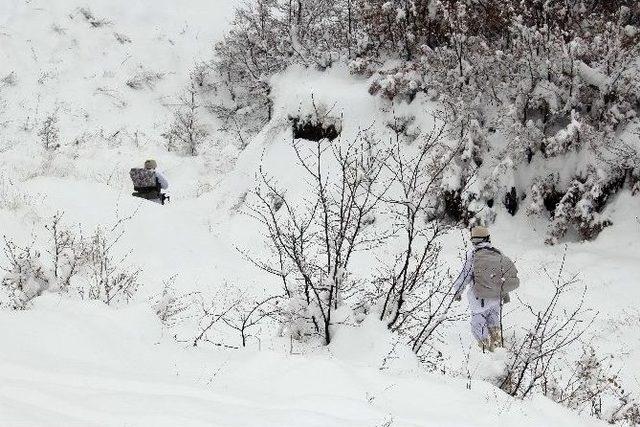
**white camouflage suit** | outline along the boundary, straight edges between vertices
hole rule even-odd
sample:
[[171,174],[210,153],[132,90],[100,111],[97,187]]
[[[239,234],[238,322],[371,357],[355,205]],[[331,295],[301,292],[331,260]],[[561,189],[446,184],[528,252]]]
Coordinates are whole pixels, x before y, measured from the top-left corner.
[[[167,180],[164,175],[160,172],[156,170],[154,170],[157,181],[161,189],[164,190],[168,189],[169,185]],[[160,199],[154,199],[152,200],[156,203],[162,204],[162,200]]]
[[454,290],[456,295],[460,295],[464,291],[465,287],[469,288],[467,294],[471,316],[471,327],[474,337],[479,341],[483,341],[489,338],[489,328],[500,326],[501,308],[502,306],[500,298],[481,298],[477,297],[474,291],[473,280],[473,274],[474,254],[477,249],[485,247],[492,247],[491,242],[483,242],[476,245],[467,253],[465,263],[461,272],[453,285]]

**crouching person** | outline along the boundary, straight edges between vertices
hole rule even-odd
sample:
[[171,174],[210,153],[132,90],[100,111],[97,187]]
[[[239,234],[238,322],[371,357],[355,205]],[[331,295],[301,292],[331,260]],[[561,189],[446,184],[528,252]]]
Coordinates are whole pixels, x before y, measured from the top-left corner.
[[130,175],[133,183],[134,189],[133,197],[138,197],[164,205],[169,198],[162,190],[168,189],[168,182],[164,175],[157,170],[157,164],[155,160],[147,160],[144,164],[144,168],[131,168]]
[[471,328],[474,336],[483,350],[493,351],[497,347],[502,347],[502,307],[504,302],[509,302],[509,293],[519,287],[519,281],[516,268],[513,262],[492,245],[488,228],[484,227],[473,227],[471,231],[471,241],[474,247],[468,251],[464,265],[460,274],[453,285],[455,300],[460,301],[463,290],[468,287],[467,293],[471,315]]

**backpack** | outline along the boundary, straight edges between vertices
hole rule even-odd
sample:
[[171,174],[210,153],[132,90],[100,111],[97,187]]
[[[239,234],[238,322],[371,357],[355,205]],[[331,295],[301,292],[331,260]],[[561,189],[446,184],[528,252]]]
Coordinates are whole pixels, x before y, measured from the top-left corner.
[[473,272],[474,284],[474,293],[479,298],[501,298],[510,292],[518,288],[520,283],[517,269],[513,261],[498,250],[490,247],[475,249],[474,256]]
[[158,186],[158,184],[154,170],[141,168],[132,168],[130,171],[130,176],[132,180],[135,191],[138,191],[152,188],[156,189]]
[[138,197],[149,200],[153,200],[160,199],[163,205],[166,197],[162,194],[160,185],[156,177],[155,171],[149,169],[139,168],[132,168],[130,171],[130,176],[134,186],[134,193],[131,194],[135,197]]

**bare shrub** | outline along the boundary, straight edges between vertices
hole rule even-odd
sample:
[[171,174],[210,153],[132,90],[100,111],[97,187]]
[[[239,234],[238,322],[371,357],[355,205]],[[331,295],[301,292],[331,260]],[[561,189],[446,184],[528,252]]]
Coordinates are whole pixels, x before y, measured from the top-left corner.
[[113,105],[120,109],[125,108],[128,104],[121,94],[116,90],[105,87],[99,87],[95,89],[95,94],[102,95],[107,97],[111,99]]
[[56,23],[53,23],[51,26],[51,30],[55,33],[59,35],[66,35],[67,29]]
[[[227,284],[212,298],[206,298],[200,293],[190,294],[186,301],[184,299],[177,304],[180,310],[191,310],[197,306],[197,332],[195,337],[188,341],[194,347],[205,343],[216,346],[237,349],[241,347],[228,344],[222,340],[228,337],[229,330],[238,333],[242,347],[246,347],[250,338],[254,338],[261,346],[260,331],[254,332],[257,327],[269,319],[281,322],[280,317],[282,313],[280,305],[282,297],[277,295],[259,299],[249,298],[245,292]],[[194,304],[194,300],[191,296],[199,297],[199,301]],[[183,304],[188,301],[188,306]]]
[[[391,329],[405,335],[416,353],[428,353],[429,343],[435,331],[460,316],[452,313],[453,297],[449,284],[450,277],[438,267],[439,248],[438,240],[449,228],[435,216],[438,208],[437,189],[441,184],[442,172],[453,159],[456,149],[441,143],[444,127],[433,131],[416,142],[416,137],[396,133],[396,141],[382,142],[368,132],[362,132],[351,142],[323,139],[314,143],[304,140],[293,140],[293,147],[298,161],[311,185],[302,204],[294,205],[286,193],[261,169],[261,184],[254,192],[257,203],[249,208],[249,213],[263,224],[274,257],[269,261],[257,260],[244,253],[259,268],[278,277],[282,281],[285,295],[279,314],[290,334],[298,339],[310,336],[320,336],[326,344],[330,343],[333,323],[344,322],[344,318],[334,319],[334,313],[341,309],[365,314],[374,313]],[[390,255],[373,266],[371,277],[354,277],[350,263],[355,253],[382,247],[393,248]]]
[[42,263],[40,252],[34,248],[33,244],[23,247],[21,247],[10,241],[5,236],[4,241],[4,252],[8,261],[7,265],[0,267],[5,271],[5,275],[0,283],[2,293],[0,296],[0,308],[6,308],[10,310],[23,310],[27,308],[30,301],[34,298],[40,295],[49,288],[50,280]]
[[97,18],[90,9],[86,8],[81,8],[77,10],[87,22],[94,28],[98,28],[113,24],[109,20],[101,18]]
[[272,318],[278,315],[281,311],[278,305],[282,297],[278,296],[271,296],[258,301],[246,301],[242,299],[236,304],[233,305],[231,309],[222,319],[226,325],[240,334],[242,347],[246,347],[249,337],[255,337],[259,342],[259,337],[252,334],[252,330],[266,319]]
[[0,209],[4,209],[14,211],[30,204],[31,200],[29,194],[20,188],[13,179],[7,177],[3,174],[0,174]]
[[411,346],[417,354],[429,348],[428,343],[436,331],[444,324],[460,317],[452,312],[454,298],[450,285],[450,276],[440,269],[439,258],[441,247],[438,241],[451,227],[436,215],[438,204],[437,189],[441,187],[442,173],[454,158],[456,150],[440,145],[444,126],[422,137],[413,149],[407,149],[406,144],[412,142],[412,137],[401,137],[402,133],[396,132],[396,141],[392,144],[389,157],[385,166],[392,177],[393,191],[384,200],[394,222],[395,230],[403,248],[392,255],[393,262],[380,268],[381,273],[377,280],[380,305],[380,319],[386,322],[389,328],[410,337]]
[[3,86],[13,87],[17,85],[18,81],[17,73],[14,71],[12,71],[0,79],[0,84],[1,82]]
[[593,346],[585,345],[581,356],[565,374],[563,378],[550,385],[548,395],[553,400],[579,412],[585,413],[603,420],[611,424],[634,426],[640,424],[640,401],[638,397],[633,395],[623,384],[617,373],[613,369],[613,355],[605,356],[599,356]]
[[550,395],[557,374],[562,371],[562,364],[567,358],[566,350],[577,343],[596,317],[583,307],[585,287],[580,295],[575,306],[568,310],[561,309],[561,301],[578,282],[576,276],[567,278],[563,277],[566,258],[566,250],[558,272],[554,277],[545,268],[544,272],[554,286],[553,294],[544,307],[540,311],[520,301],[533,318],[533,324],[524,328],[522,336],[514,334],[504,339],[504,344],[510,355],[504,374],[498,380],[499,387],[511,396],[524,398],[536,392],[546,395]]
[[68,292],[71,287],[71,281],[80,271],[87,261],[89,250],[85,241],[81,233],[76,233],[66,227],[62,224],[63,212],[58,212],[53,217],[50,224],[45,225],[45,229],[50,233],[50,247],[47,251],[51,258],[52,265],[51,272],[52,278],[55,284],[55,290]]
[[161,135],[165,138],[168,151],[178,151],[193,156],[197,156],[199,148],[206,140],[209,133],[201,119],[201,106],[198,99],[198,90],[193,82],[186,91],[179,96],[177,104],[173,105],[173,121],[167,131]]
[[132,89],[137,90],[141,90],[146,88],[152,90],[155,88],[156,83],[164,78],[165,73],[156,72],[149,70],[142,69],[132,76],[126,81],[126,85]]
[[[509,355],[504,373],[497,380],[497,385],[505,392],[517,398],[526,398],[534,394],[541,394],[571,409],[602,419],[610,424],[635,426],[640,422],[640,398],[627,388],[613,368],[613,356],[600,356],[591,345],[582,344],[582,356],[574,358],[570,349],[580,343],[583,336],[593,323],[596,315],[583,307],[586,288],[577,297],[571,290],[579,283],[576,276],[564,277],[566,249],[557,275],[552,275],[545,269],[545,273],[554,286],[553,294],[541,310],[535,310],[530,305],[520,302],[533,318],[533,323],[528,327],[523,328],[523,334],[519,336],[515,333],[505,338],[504,343]],[[577,302],[572,308],[565,309],[563,300],[576,298]]]
[[141,270],[137,268],[132,268],[126,265],[130,252],[118,257],[114,252],[114,247],[119,241],[125,232],[117,229],[106,230],[98,226],[89,243],[88,267],[89,271],[88,298],[101,301],[109,305],[129,302],[140,286],[139,277]]
[[[81,235],[77,235],[62,224],[63,212],[58,212],[52,218],[50,223],[43,226],[48,233],[46,249],[42,252],[36,248],[34,243],[24,247],[19,246],[15,243],[5,238],[5,254],[10,264],[2,269],[7,273],[3,279],[3,286],[13,302],[9,305],[11,309],[25,309],[30,300],[40,295],[45,291],[66,292],[70,291],[72,279],[78,275],[86,260],[86,248]],[[43,252],[50,256],[42,256]]]
[[43,146],[47,150],[55,150],[60,147],[59,140],[59,129],[57,125],[58,119],[57,115],[57,111],[55,111],[47,116],[44,121],[41,128],[38,132],[38,136],[40,136]]
[[113,34],[115,39],[121,44],[123,45],[125,44],[132,43],[132,41],[127,35],[120,33],[114,32]]
[[120,257],[116,256],[114,248],[124,234],[123,225],[131,217],[119,219],[112,228],[98,227],[90,239],[86,239],[79,228],[75,231],[63,223],[63,212],[57,212],[45,226],[46,238],[43,251],[36,247],[35,243],[22,247],[5,238],[5,253],[9,265],[1,267],[6,273],[2,281],[2,288],[9,302],[0,301],[0,305],[16,309],[25,309],[29,301],[46,291],[73,294],[102,301],[107,304],[116,304],[129,301],[138,289],[140,270],[126,265],[130,252]]
[[190,312],[195,302],[196,293],[188,293],[184,294],[179,292],[175,287],[175,282],[176,276],[172,276],[169,280],[163,281],[164,285],[162,293],[155,298],[152,304],[155,311],[164,326],[168,328],[172,328],[183,322],[186,318],[190,316]]
[[224,319],[240,302],[237,298],[229,299],[225,292],[221,292],[213,298],[205,300],[201,295],[199,305],[198,326],[196,336],[189,342],[194,348],[203,343],[207,343],[219,346],[237,348],[237,347],[227,345],[215,340],[214,335],[214,326],[224,323]]

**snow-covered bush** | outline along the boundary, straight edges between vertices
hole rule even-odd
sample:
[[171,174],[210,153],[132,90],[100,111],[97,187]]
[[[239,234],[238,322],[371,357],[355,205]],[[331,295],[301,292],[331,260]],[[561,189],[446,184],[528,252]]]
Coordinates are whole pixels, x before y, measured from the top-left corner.
[[35,243],[23,247],[5,238],[5,254],[9,264],[1,267],[5,272],[1,287],[0,306],[4,308],[17,309],[24,309],[28,307],[28,302],[46,291],[66,294],[72,297],[77,297],[100,300],[107,304],[116,304],[129,301],[138,289],[140,270],[125,265],[129,254],[119,257],[115,253],[114,247],[123,235],[120,221],[111,230],[99,226],[90,239],[85,238],[81,231],[68,228],[63,222],[63,213],[58,211],[44,227],[45,232],[40,246]]
[[392,131],[395,135],[396,140],[403,139],[408,144],[414,143],[421,133],[421,129],[416,125],[415,120],[416,119],[415,115],[405,115],[401,114],[399,115],[394,112],[393,117],[385,122],[385,126]]
[[63,212],[58,212],[52,218],[51,222],[45,225],[45,228],[49,234],[49,247],[47,250],[51,260],[51,273],[53,284],[50,290],[62,292],[69,292],[72,286],[72,281],[85,265],[88,259],[89,249],[81,233],[70,229],[63,224]]
[[[218,90],[228,92],[217,110],[229,129],[248,129],[257,122],[254,131],[271,118],[270,77],[293,63],[322,69],[336,60],[348,63],[352,72],[370,77],[370,93],[394,102],[413,102],[419,94],[440,104],[448,125],[448,137],[459,152],[446,173],[449,177],[440,192],[441,213],[452,220],[466,225],[493,221],[502,204],[508,213],[515,215],[521,202],[534,195],[537,182],[553,172],[562,172],[553,186],[560,198],[567,196],[557,210],[561,216],[547,215],[552,222],[547,240],[550,244],[561,240],[567,231],[574,228],[578,237],[592,240],[610,221],[598,217],[613,193],[636,186],[640,161],[637,153],[633,156],[621,136],[636,119],[640,103],[640,32],[634,30],[640,20],[640,7],[635,3],[619,1],[569,7],[561,1],[515,3],[499,0],[480,2],[408,0],[354,0],[341,5],[328,5],[326,1],[291,2],[265,0],[240,9],[227,37],[216,47],[219,57],[213,64],[221,78]],[[598,182],[600,195],[575,190],[577,182]],[[327,52],[332,61],[323,62]],[[546,212],[556,212],[555,204]]]
[[[579,283],[576,276],[565,277],[566,250],[559,269],[554,275],[544,269],[544,274],[553,284],[555,290],[542,309],[537,310],[519,300],[525,310],[532,314],[532,323],[519,331],[504,336],[504,346],[508,353],[504,372],[496,378],[496,384],[505,392],[515,397],[526,398],[534,394],[542,394],[557,402],[574,410],[588,414],[617,425],[637,425],[640,413],[640,399],[623,386],[611,363],[614,358],[600,355],[593,347],[582,344],[582,355],[576,358],[573,349],[582,342],[581,338],[593,323],[596,315],[583,307],[586,288],[576,295],[576,287]],[[576,301],[572,308],[562,302],[571,299]]]
[[0,209],[4,209],[14,211],[30,204],[31,198],[29,194],[21,189],[19,187],[14,180],[0,173]]
[[352,23],[349,17],[349,11],[356,7],[349,2],[336,2],[328,0],[316,0],[309,2],[281,0],[260,0],[239,6],[230,30],[215,48],[216,57],[212,65],[218,77],[216,96],[212,99],[211,110],[222,120],[225,129],[242,141],[259,130],[272,117],[272,106],[270,77],[295,63],[312,68],[325,69],[335,62],[348,55],[351,47],[355,45]]
[[563,375],[569,379],[564,381],[550,382],[547,393],[553,400],[579,412],[583,412],[603,420],[610,424],[634,426],[640,424],[640,398],[635,396],[624,387],[620,378],[614,371],[613,365],[614,359],[613,355],[607,356],[600,356],[592,346],[584,346],[582,356],[575,362],[572,371]]
[[0,308],[5,308],[11,310],[22,310],[28,307],[28,303],[34,298],[40,295],[50,287],[50,279],[43,265],[40,252],[33,248],[33,246],[20,247],[5,238],[5,242],[4,253],[9,263],[1,268],[6,272],[0,283]]
[[57,113],[58,112],[54,112],[45,118],[41,127],[38,132],[38,136],[40,136],[43,146],[47,150],[54,150],[60,147],[59,140],[59,129],[57,125],[58,120]]
[[172,276],[169,280],[165,281],[162,293],[153,299],[152,304],[154,310],[164,326],[168,328],[172,328],[180,324],[188,315],[195,303],[195,294],[191,293],[184,294],[179,292],[175,286],[175,282],[176,276]]
[[88,271],[88,283],[86,289],[83,289],[83,293],[88,299],[99,300],[109,305],[129,302],[140,286],[139,280],[141,269],[129,267],[126,263],[129,253],[119,257],[115,254],[113,249],[123,235],[122,231],[107,230],[98,226],[89,242],[87,267]]
[[[547,174],[565,158],[574,165],[573,170],[562,168],[563,174],[555,183],[554,190],[565,197],[550,227],[548,241],[553,244],[563,237],[568,228],[575,228],[581,238],[592,239],[611,222],[598,216],[613,193],[636,184],[632,176],[640,161],[617,135],[636,115],[638,101],[638,45],[629,42],[620,30],[628,19],[637,19],[638,10],[611,9],[590,14],[580,10],[571,16],[555,2],[547,2],[538,9],[525,3],[498,11],[500,2],[489,2],[483,10],[458,2],[439,6],[430,17],[444,26],[447,43],[429,42],[421,46],[423,56],[400,62],[375,72],[370,90],[389,98],[410,100],[420,91],[444,104],[451,130],[450,137],[463,142],[452,176],[457,176],[457,183],[443,191],[443,200],[450,217],[467,223],[490,222],[494,203],[501,200],[509,213],[516,214],[518,201],[536,192],[533,186],[541,171]],[[590,181],[584,188],[590,188],[593,170],[597,170],[599,187],[595,192],[577,191],[577,182]],[[478,25],[487,15],[503,24],[497,33]],[[582,33],[579,27],[570,27],[571,34],[567,34],[567,21],[587,23],[591,33]],[[505,138],[508,142],[506,148],[493,148]],[[524,175],[534,177],[533,181],[516,179]],[[554,22],[560,15],[566,21]],[[472,188],[466,185],[473,179]]]

